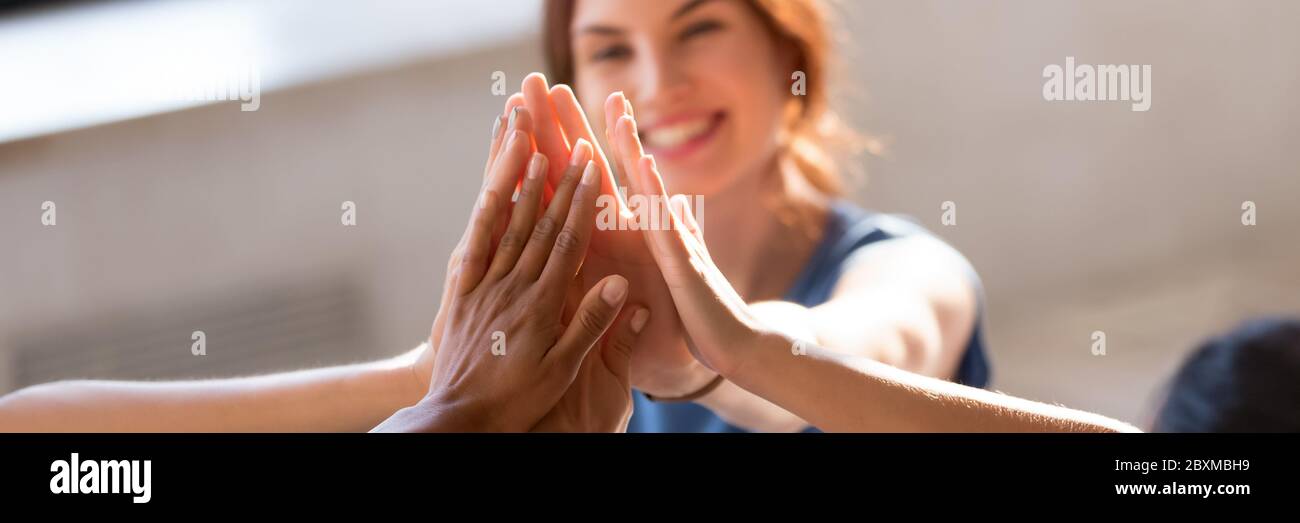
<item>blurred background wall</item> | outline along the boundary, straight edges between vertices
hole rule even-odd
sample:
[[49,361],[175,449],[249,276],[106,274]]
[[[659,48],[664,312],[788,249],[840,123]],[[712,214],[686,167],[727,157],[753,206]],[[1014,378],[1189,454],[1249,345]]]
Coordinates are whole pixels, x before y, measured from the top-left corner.
[[[868,175],[854,199],[874,209],[911,215],[966,253],[984,279],[995,389],[1144,423],[1166,377],[1198,340],[1260,314],[1300,314],[1300,176],[1295,155],[1300,139],[1298,3],[1286,1],[842,1],[836,9],[845,34],[844,108],[853,123],[889,145],[882,155],[860,160]],[[537,42],[537,0],[512,0],[467,13],[454,2],[272,2],[276,23],[251,22],[244,30],[274,50],[281,38],[298,47],[294,60],[266,60],[260,109],[242,113],[237,102],[151,110],[85,125],[16,132],[0,145],[0,393],[42,381],[73,377],[159,378],[236,375],[375,358],[410,349],[426,336],[436,310],[441,275],[478,188],[492,118],[505,101],[491,92],[494,71],[504,71],[512,92],[525,73],[542,68]],[[1044,102],[1042,69],[1069,56],[1084,64],[1151,64],[1152,109],[1133,113],[1127,103]],[[89,10],[212,9],[212,2],[81,2],[46,11],[14,11],[0,17],[0,40],[43,27],[26,22]],[[91,32],[66,49],[0,47],[0,64],[57,64],[70,49],[107,45]],[[191,332],[207,334],[207,357],[190,355]],[[357,203],[357,226],[340,225],[342,201]],[[0,121],[34,100],[6,96]],[[57,226],[40,224],[44,201],[57,203]],[[9,91],[42,79],[1,73]],[[1242,202],[1256,204],[1257,225],[1241,225]],[[941,225],[941,204],[956,203],[957,224]],[[1106,332],[1106,356],[1092,355],[1093,331]],[[363,42],[398,40],[391,48],[363,48]],[[259,9],[258,4],[234,2],[221,9]],[[109,21],[130,28],[134,18]]]

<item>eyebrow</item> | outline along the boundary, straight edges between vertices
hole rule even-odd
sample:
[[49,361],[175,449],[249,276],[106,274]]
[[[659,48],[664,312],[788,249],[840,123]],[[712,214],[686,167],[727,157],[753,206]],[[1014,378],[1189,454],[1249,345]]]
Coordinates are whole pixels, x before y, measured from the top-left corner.
[[710,0],[691,0],[676,10],[670,18],[670,20],[675,20],[684,16],[702,5],[712,1]]
[[[581,27],[576,33],[584,34],[620,35],[624,33],[622,28],[612,26],[596,24]],[[692,11],[713,0],[690,0],[680,7],[670,16],[670,20],[676,20],[688,14]]]

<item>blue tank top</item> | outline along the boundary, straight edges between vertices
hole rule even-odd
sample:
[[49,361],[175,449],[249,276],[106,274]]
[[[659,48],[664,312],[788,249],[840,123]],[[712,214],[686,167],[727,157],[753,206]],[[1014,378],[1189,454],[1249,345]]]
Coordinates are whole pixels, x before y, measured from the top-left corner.
[[[891,215],[871,213],[845,202],[836,202],[831,206],[822,240],[798,278],[782,299],[808,307],[814,307],[827,301],[842,274],[850,256],[865,246],[888,239],[930,233],[915,223]],[[633,390],[634,409],[627,432],[748,432],[744,429],[729,424],[704,407],[694,403],[657,403],[649,401],[640,391]],[[974,270],[970,267],[969,274],[980,298],[975,325],[953,381],[975,387],[984,387],[989,383],[990,372],[982,337],[983,296],[982,286]]]

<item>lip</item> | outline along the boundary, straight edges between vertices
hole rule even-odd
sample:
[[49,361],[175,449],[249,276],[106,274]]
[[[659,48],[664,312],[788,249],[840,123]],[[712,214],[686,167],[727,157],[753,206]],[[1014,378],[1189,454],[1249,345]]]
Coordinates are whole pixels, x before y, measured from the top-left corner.
[[710,118],[710,123],[706,131],[686,142],[670,147],[659,147],[645,146],[645,151],[659,159],[668,160],[677,160],[687,157],[706,146],[717,134],[722,125],[726,120],[726,112],[720,111],[683,113],[674,115],[657,120],[651,125],[645,126],[639,129],[643,144],[646,133],[663,126],[673,125],[677,123],[703,117]]

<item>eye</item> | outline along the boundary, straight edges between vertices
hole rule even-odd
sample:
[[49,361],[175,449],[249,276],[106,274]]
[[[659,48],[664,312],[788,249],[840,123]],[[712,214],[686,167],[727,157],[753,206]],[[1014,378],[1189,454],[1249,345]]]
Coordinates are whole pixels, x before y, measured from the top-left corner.
[[631,54],[631,50],[625,45],[618,44],[602,48],[592,54],[590,61],[595,62],[625,58]]
[[683,41],[702,35],[718,31],[724,28],[723,24],[718,21],[709,19],[696,22],[690,25],[681,32],[679,39]]

